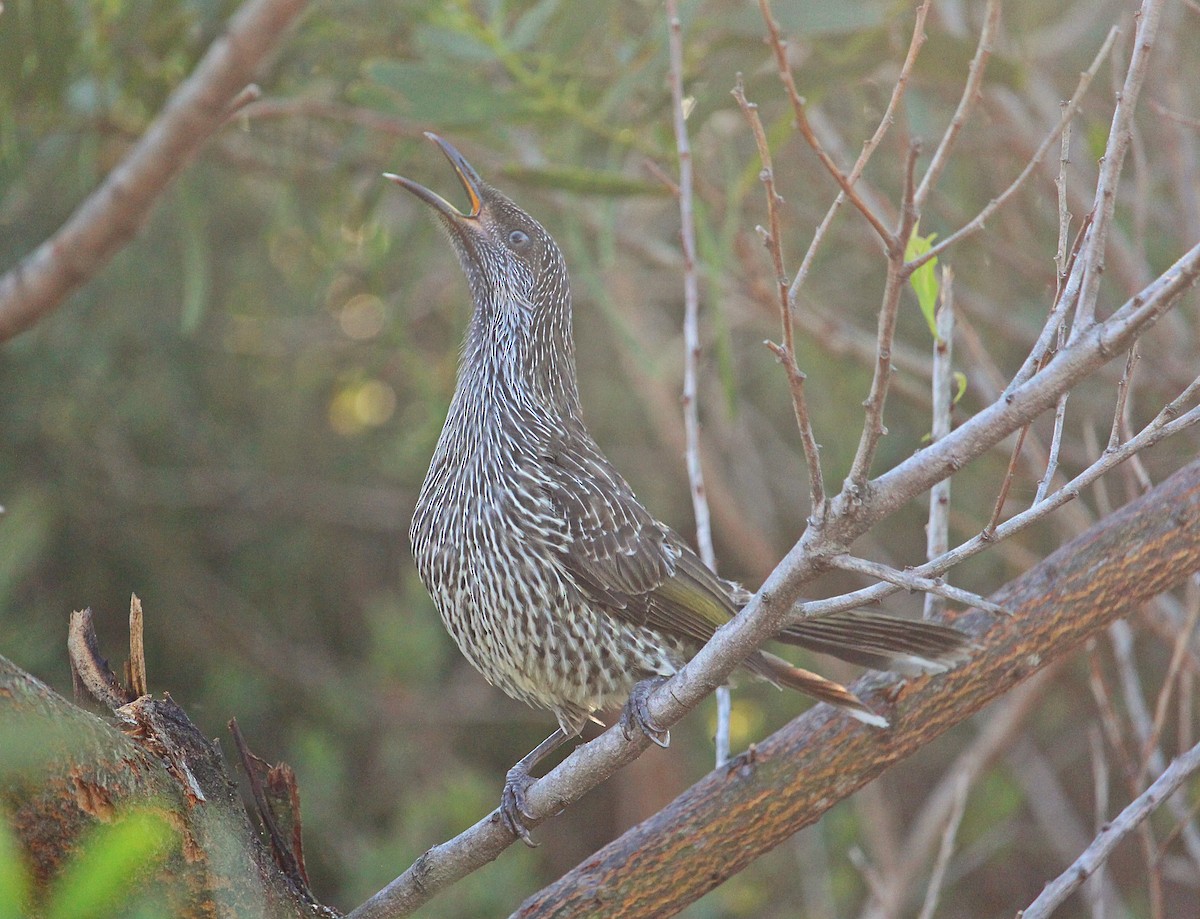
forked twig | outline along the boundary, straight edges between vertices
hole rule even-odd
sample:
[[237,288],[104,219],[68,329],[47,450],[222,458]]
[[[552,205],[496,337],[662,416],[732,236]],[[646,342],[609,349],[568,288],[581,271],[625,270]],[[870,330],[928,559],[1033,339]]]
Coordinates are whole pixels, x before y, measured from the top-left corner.
[[904,262],[904,249],[916,226],[919,215],[916,210],[914,198],[915,165],[921,146],[915,141],[909,148],[904,177],[902,204],[895,237],[902,241],[897,249],[889,249],[884,292],[878,318],[875,367],[870,391],[864,403],[864,420],[860,441],[844,488],[852,494],[860,492],[867,480],[879,441],[886,431],[882,420],[892,375],[892,351],[901,294],[910,273]]
[[916,208],[920,211],[949,160],[950,153],[979,95],[984,73],[992,51],[992,43],[999,23],[1001,8],[999,0],[988,0],[986,11],[975,54],[969,66],[968,76],[956,110],[934,153],[915,195]]
[[799,431],[809,476],[811,520],[819,521],[825,512],[825,494],[820,459],[820,447],[816,441],[804,388],[805,376],[798,366],[795,355],[793,322],[789,302],[789,290],[783,262],[779,210],[783,200],[776,190],[772,158],[764,129],[755,104],[746,99],[740,73],[733,94],[751,128],[762,164],[760,176],[766,195],[768,214],[768,229],[762,233],[766,247],[771,256],[776,279],[783,343],[765,342],[784,368],[787,375],[794,413]]
[[1046,886],[1036,899],[1017,915],[1023,919],[1047,919],[1057,907],[1105,862],[1118,843],[1135,830],[1188,779],[1200,769],[1200,743],[1172,762],[1151,786],[1133,801],[1097,835],[1076,861]]
[[895,585],[906,590],[923,592],[946,598],[997,615],[1009,615],[1010,611],[977,594],[949,585],[939,579],[932,579],[917,574],[911,569],[903,571],[878,563],[846,554],[840,554],[829,559],[831,565],[842,570],[863,574]]
[[[898,242],[894,235],[854,189],[853,184],[828,153],[815,135],[807,115],[806,102],[798,91],[787,59],[786,44],[778,24],[771,12],[768,0],[759,0],[760,10],[768,32],[768,41],[774,53],[777,69],[791,104],[797,128],[847,197],[874,228],[888,251],[903,247],[903,242]],[[924,0],[917,12],[917,23],[914,29],[914,44],[918,47],[924,40],[924,22],[931,0]],[[911,66],[906,70],[902,70],[901,76],[906,83]],[[915,51],[910,50],[910,55],[915,57]]]
[[905,267],[910,272],[931,259],[939,257],[946,249],[982,229],[988,219],[1016,193],[1044,158],[1050,146],[1074,116],[1099,67],[1111,49],[1119,30],[1113,26],[1088,69],[1082,73],[1069,103],[1063,108],[1059,121],[1044,139],[1026,165],[1009,186],[990,202],[969,222],[934,245],[926,252],[909,262]]
[[1115,207],[1116,188],[1131,138],[1132,117],[1149,67],[1149,62],[1164,4],[1163,0],[1144,0],[1138,13],[1132,53],[1124,82],[1118,94],[1104,155],[1101,162],[1093,211],[1093,224],[1081,255],[1083,278],[1071,338],[1075,338],[1091,325],[1095,315],[1096,297],[1100,276],[1104,269],[1104,252]]
[[[907,88],[911,72],[925,38],[924,31],[925,11],[924,7],[919,10],[907,53],[893,88],[887,105],[876,129],[864,144],[851,170],[846,177],[847,183],[852,186],[857,183],[873,154],[894,122],[895,114]],[[788,292],[788,301],[791,308],[795,309],[799,291],[808,275],[818,247],[838,211],[846,199],[846,191],[840,190],[816,230],[795,277]],[[789,67],[786,77],[780,73],[786,87],[791,77]],[[767,26],[770,33],[771,22],[767,21]],[[779,51],[775,55],[778,62]]]

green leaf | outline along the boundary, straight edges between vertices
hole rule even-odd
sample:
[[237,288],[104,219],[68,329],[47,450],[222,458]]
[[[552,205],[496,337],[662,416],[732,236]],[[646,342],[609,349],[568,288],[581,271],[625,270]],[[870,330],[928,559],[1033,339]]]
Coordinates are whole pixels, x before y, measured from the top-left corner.
[[176,838],[176,832],[161,813],[136,809],[114,823],[98,825],[87,837],[82,847],[66,866],[53,887],[45,919],[101,919],[121,914],[123,906],[132,894],[142,889],[146,878],[160,866],[169,853],[168,847]]
[[541,166],[536,168],[510,166],[502,169],[501,173],[506,177],[531,186],[565,190],[577,193],[601,195],[607,197],[642,196],[666,196],[672,193],[663,183],[636,179],[620,173],[582,168]]
[[22,849],[10,824],[6,814],[0,813],[0,919],[23,919],[30,902],[31,879],[23,858]]
[[210,256],[204,202],[193,186],[185,183],[181,188],[179,212],[181,221],[183,250],[181,331],[186,335],[192,335],[199,326],[207,310],[209,299],[209,274]]
[[541,0],[519,18],[507,37],[507,43],[510,48],[517,51],[529,50],[538,40],[547,24],[560,6],[561,0]]
[[[935,271],[938,260],[935,256],[914,271],[910,277],[910,283],[917,296],[919,305],[934,339],[938,338],[936,324],[936,309],[939,291],[939,286]],[[905,260],[910,261],[920,257],[930,250],[937,234],[931,234],[926,237],[919,236],[919,223],[914,227],[906,247]]]
[[[363,71],[369,83],[356,92],[367,91],[367,98],[358,100],[384,108],[419,122],[435,123],[443,127],[492,126],[508,117],[521,113],[524,107],[518,96],[495,89],[496,83],[486,81],[486,74],[478,70],[454,69],[433,64],[377,59],[364,64]],[[386,95],[381,98],[368,91],[373,88],[386,90]]]
[[957,370],[953,375],[956,386],[956,391],[952,401],[952,406],[956,406],[965,394],[968,383],[967,375]]

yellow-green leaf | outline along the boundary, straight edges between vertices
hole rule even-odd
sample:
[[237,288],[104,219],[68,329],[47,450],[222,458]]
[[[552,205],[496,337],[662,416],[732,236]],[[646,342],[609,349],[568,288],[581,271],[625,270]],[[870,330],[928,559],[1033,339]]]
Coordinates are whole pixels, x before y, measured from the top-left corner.
[[31,877],[23,859],[21,847],[6,815],[0,811],[0,919],[20,919],[27,915],[26,911],[30,904]]
[[168,846],[176,839],[176,833],[162,814],[147,810],[135,810],[114,823],[99,825],[88,835],[81,848],[67,864],[53,886],[45,919],[101,919],[121,914],[123,906],[132,894],[140,890],[147,877],[157,870],[168,855]]
[[[920,309],[934,338],[937,339],[936,320],[936,308],[939,292],[939,285],[935,270],[938,261],[936,257],[931,259],[915,270],[910,277],[910,283],[917,296]],[[911,261],[920,257],[930,250],[937,234],[931,234],[925,237],[919,236],[919,222],[914,228],[906,246],[905,261]]]
[[953,372],[953,377],[956,384],[956,391],[951,404],[956,406],[965,394],[968,383],[967,375],[959,371]]

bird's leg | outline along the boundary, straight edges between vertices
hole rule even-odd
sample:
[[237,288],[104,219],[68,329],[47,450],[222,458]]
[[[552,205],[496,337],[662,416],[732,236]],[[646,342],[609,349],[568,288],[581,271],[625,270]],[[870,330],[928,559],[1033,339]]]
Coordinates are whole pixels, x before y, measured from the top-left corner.
[[574,735],[569,735],[559,728],[513,766],[507,773],[499,810],[500,818],[508,829],[528,846],[536,848],[524,821],[533,817],[525,809],[526,790],[537,780],[530,774],[535,766]]
[[639,682],[633,687],[621,717],[622,730],[627,740],[631,739],[633,727],[639,728],[653,743],[663,748],[668,747],[670,742],[669,729],[658,726],[650,714],[648,708],[648,696],[669,678],[663,676],[656,676]]

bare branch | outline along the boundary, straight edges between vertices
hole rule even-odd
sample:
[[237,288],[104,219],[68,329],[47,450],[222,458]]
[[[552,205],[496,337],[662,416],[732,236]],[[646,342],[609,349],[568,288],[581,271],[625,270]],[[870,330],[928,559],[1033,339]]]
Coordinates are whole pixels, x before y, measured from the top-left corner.
[[999,0],[988,0],[984,20],[975,54],[970,64],[962,95],[952,119],[936,149],[926,172],[915,194],[915,204],[918,211],[922,210],[929,194],[935,186],[948,161],[956,140],[978,98],[984,73],[992,51],[992,45],[999,22],[1001,9]]
[[[933,346],[931,393],[931,423],[930,442],[936,442],[949,434],[952,426],[953,395],[953,343],[954,331],[953,270],[948,266],[943,266],[940,293],[940,302],[936,318],[936,334]],[[926,560],[937,558],[949,549],[949,517],[952,478],[948,477],[931,488],[927,531]],[[923,616],[927,620],[937,618],[941,611],[942,604],[936,594],[926,593]]]
[[782,333],[782,344],[766,343],[784,367],[787,375],[794,413],[799,431],[808,471],[810,487],[810,512],[813,520],[818,520],[824,515],[826,499],[818,445],[813,431],[804,385],[805,379],[796,362],[793,326],[788,287],[783,261],[779,210],[782,200],[775,188],[773,165],[767,138],[755,105],[746,99],[740,73],[733,94],[751,127],[762,165],[760,176],[766,194],[769,228],[765,234],[765,244],[771,256],[776,278]]
[[1063,110],[1058,123],[1045,138],[1026,165],[1010,185],[987,205],[968,223],[933,246],[929,250],[906,265],[906,269],[910,272],[931,259],[938,257],[951,246],[982,229],[989,218],[1015,194],[1044,158],[1050,146],[1063,130],[1078,109],[1086,92],[1100,65],[1108,54],[1119,31],[1114,27],[1109,33],[1089,68],[1083,72],[1069,103]]
[[[711,521],[700,456],[697,364],[700,354],[698,281],[696,267],[696,243],[693,198],[692,154],[687,131],[683,82],[683,43],[677,0],[667,0],[669,71],[672,96],[673,127],[679,162],[678,200],[680,209],[684,283],[684,362],[682,402],[686,445],[686,464],[696,526],[697,546],[702,560],[711,570],[716,571],[716,560],[711,531]],[[731,703],[727,688],[718,687],[718,721],[716,735],[716,762],[719,767],[729,757],[729,720]]]
[[90,278],[133,237],[166,187],[225,121],[233,109],[250,101],[245,89],[265,57],[277,45],[285,31],[307,4],[302,0],[247,0],[230,21],[225,33],[215,40],[190,77],[178,88],[138,143],[97,189],[80,206],[57,233],[0,278],[0,343],[35,324]]
[[1200,743],[1174,761],[1145,792],[1133,801],[1100,833],[1073,864],[1045,887],[1040,895],[1024,910],[1017,914],[1023,919],[1042,919],[1051,915],[1057,907],[1105,862],[1117,844],[1133,831],[1186,781],[1200,769]]
[[[774,53],[777,69],[792,106],[796,126],[822,163],[841,188],[843,192],[876,231],[888,252],[902,245],[886,227],[883,222],[857,193],[847,175],[842,172],[815,135],[808,118],[805,101],[798,91],[787,59],[786,44],[778,24],[773,17],[767,0],[759,0],[760,9],[768,31],[768,39]],[[924,23],[931,0],[925,0],[918,9],[913,42],[910,48],[910,58],[914,58],[917,50],[924,40]],[[901,71],[901,93],[911,67]]]
[[949,585],[939,579],[928,579],[915,574],[910,570],[901,571],[879,563],[846,554],[830,557],[829,562],[834,568],[866,575],[890,583],[907,590],[924,592],[948,599],[998,615],[1010,615],[1010,611],[996,605],[979,595]]
[[1138,23],[1134,38],[1134,46],[1124,83],[1118,95],[1104,155],[1102,159],[1093,208],[1093,223],[1081,254],[1084,273],[1071,337],[1082,333],[1094,320],[1099,278],[1104,269],[1104,252],[1115,206],[1116,187],[1130,142],[1132,119],[1147,71],[1165,0],[1144,0],[1137,16]]
[[870,392],[864,403],[865,410],[862,435],[843,490],[855,494],[861,491],[869,475],[879,441],[886,432],[883,416],[892,375],[892,349],[903,284],[911,274],[905,266],[905,248],[917,224],[918,216],[913,198],[916,160],[920,151],[920,144],[915,142],[909,148],[904,177],[901,212],[896,233],[900,246],[889,249],[887,257],[887,273],[877,326],[876,359]]

